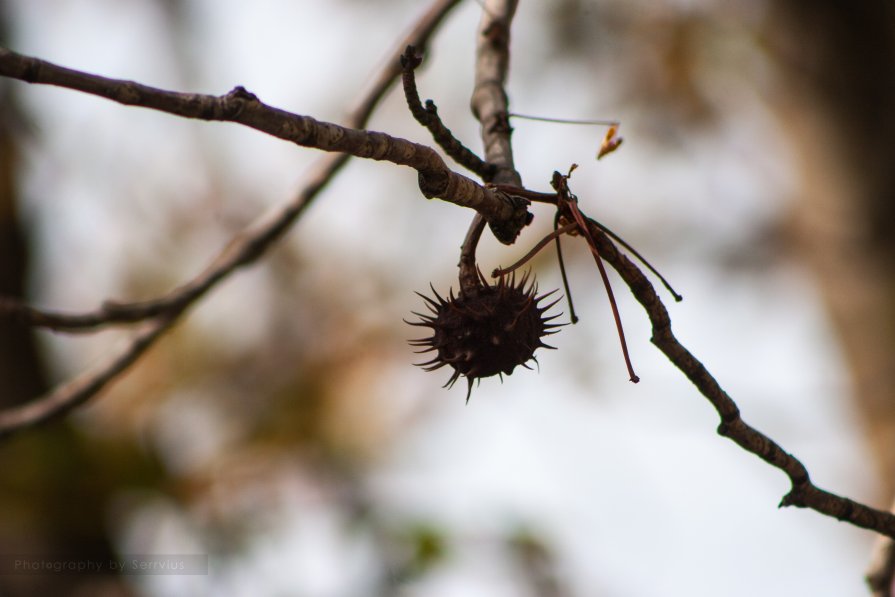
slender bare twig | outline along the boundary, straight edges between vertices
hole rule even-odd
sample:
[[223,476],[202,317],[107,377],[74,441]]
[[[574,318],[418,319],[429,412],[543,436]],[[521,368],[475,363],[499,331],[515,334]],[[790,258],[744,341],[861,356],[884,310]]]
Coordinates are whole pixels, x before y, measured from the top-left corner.
[[144,322],[137,330],[118,353],[55,388],[48,394],[22,405],[0,411],[0,439],[45,421],[62,415],[81,405],[95,395],[136,361],[177,320],[177,314],[159,316]]
[[460,142],[444,124],[438,116],[436,106],[432,100],[427,100],[425,108],[421,103],[415,79],[415,70],[421,63],[422,57],[413,46],[409,46],[401,57],[402,71],[402,81],[405,98],[411,113],[418,122],[428,129],[436,143],[456,162],[479,176],[486,182],[490,182],[496,170],[495,166],[484,161]]
[[610,237],[621,245],[627,250],[651,272],[655,275],[666,289],[672,296],[677,303],[683,300],[683,296],[676,292],[664,276],[644,257],[633,247],[622,238],[600,222],[592,218],[588,218],[588,222],[598,227]]
[[646,311],[652,325],[652,341],[659,349],[697,388],[711,403],[721,419],[717,432],[786,474],[791,481],[791,488],[778,505],[809,508],[826,515],[895,538],[895,515],[822,490],[811,482],[807,469],[797,458],[783,450],[778,444],[746,423],[741,417],[738,407],[701,362],[684,347],[674,336],[667,310],[647,278],[635,264],[622,254],[604,232],[591,221],[588,229],[597,245],[600,255],[617,271]]
[[620,315],[611,285],[596,244],[589,231],[589,225],[585,217],[578,208],[577,199],[570,191],[568,185],[568,180],[571,173],[578,165],[573,164],[568,175],[563,175],[556,171],[553,174],[551,184],[557,192],[559,198],[558,209],[562,217],[561,218],[577,224],[578,231],[586,240],[598,269],[610,305],[617,331],[623,356],[632,383],[639,383],[639,378],[634,371],[627,347],[626,338],[624,333]]
[[504,268],[495,268],[492,272],[491,276],[495,278],[501,276],[511,273],[529,261],[544,247],[549,243],[557,239],[563,234],[571,232],[577,231],[578,227],[577,223],[570,223],[555,229],[543,238],[526,254],[511,265]]
[[[0,438],[56,417],[87,401],[134,362],[175,322],[184,309],[241,266],[257,260],[290,226],[347,161],[349,154],[334,154],[324,156],[314,164],[306,176],[300,192],[290,201],[265,213],[234,238],[206,269],[192,280],[159,300],[110,307],[114,310],[158,314],[144,323],[126,345],[116,355],[57,387],[48,394],[21,406],[0,411]],[[390,53],[390,58],[349,113],[346,125],[356,128],[362,128],[387,90],[400,73],[398,58],[408,43],[424,47],[431,35],[459,0],[436,0],[413,28]],[[109,311],[108,303],[92,314],[75,315],[69,322],[59,321],[54,323],[71,323],[97,316],[106,316]]]

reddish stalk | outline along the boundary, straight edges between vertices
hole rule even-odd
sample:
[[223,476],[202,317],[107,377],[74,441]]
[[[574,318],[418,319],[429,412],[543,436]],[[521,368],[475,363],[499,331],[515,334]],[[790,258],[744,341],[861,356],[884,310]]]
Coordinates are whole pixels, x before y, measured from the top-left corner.
[[574,201],[570,200],[565,203],[576,222],[579,229],[586,239],[597,266],[609,299],[627,369],[630,377],[630,381],[635,383],[639,382],[639,378],[634,371],[630,358],[628,350],[621,320],[614,294],[599,252],[583,216]]
[[495,268],[492,273],[492,277],[496,278],[512,272],[520,267],[530,260],[551,241],[558,238],[562,234],[570,232],[578,228],[578,223],[572,223],[556,229],[546,236],[540,241],[524,256],[507,268]]
[[[551,183],[557,194],[557,206],[561,214],[571,216],[580,232],[586,239],[597,266],[609,300],[616,326],[623,355],[630,379],[634,383],[639,382],[639,378],[634,371],[630,358],[619,312],[612,288],[595,241],[588,227],[587,222],[577,206],[577,199],[568,188],[568,175],[563,176],[558,172],[554,172]],[[570,172],[575,169],[576,165],[572,165]]]

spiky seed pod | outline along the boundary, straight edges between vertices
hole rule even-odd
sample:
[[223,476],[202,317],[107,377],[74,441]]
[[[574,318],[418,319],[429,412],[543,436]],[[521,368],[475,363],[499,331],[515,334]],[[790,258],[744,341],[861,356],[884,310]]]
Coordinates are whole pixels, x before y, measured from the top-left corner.
[[444,387],[450,387],[463,375],[468,381],[467,403],[470,397],[473,382],[489,376],[510,374],[518,364],[528,368],[527,361],[535,360],[534,353],[538,347],[553,348],[542,341],[542,337],[555,333],[562,324],[548,323],[559,315],[545,317],[545,312],[558,301],[542,306],[538,304],[556,291],[537,296],[537,286],[533,283],[526,288],[528,277],[527,273],[517,285],[514,277],[502,277],[493,286],[484,280],[470,292],[462,292],[455,297],[452,290],[446,300],[432,287],[434,299],[417,292],[425,301],[432,315],[415,313],[421,320],[409,324],[433,329],[433,336],[410,341],[412,345],[423,347],[420,353],[436,351],[434,358],[418,365],[431,372],[448,364],[455,370]]

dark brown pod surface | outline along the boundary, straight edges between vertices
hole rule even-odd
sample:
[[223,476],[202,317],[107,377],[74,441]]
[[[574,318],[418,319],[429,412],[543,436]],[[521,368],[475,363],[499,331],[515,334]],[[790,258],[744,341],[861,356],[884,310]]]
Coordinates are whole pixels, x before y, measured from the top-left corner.
[[545,317],[545,313],[555,302],[542,307],[538,304],[552,293],[536,296],[537,288],[533,283],[526,288],[527,275],[517,285],[514,278],[502,278],[494,285],[482,284],[471,293],[462,293],[455,297],[451,292],[446,300],[433,289],[434,299],[421,294],[432,315],[418,314],[421,320],[410,324],[431,328],[433,333],[430,337],[413,340],[411,344],[425,348],[419,352],[436,352],[432,360],[417,364],[429,372],[450,364],[455,372],[445,385],[452,386],[462,375],[468,379],[470,394],[473,381],[496,375],[511,374],[517,365],[528,367],[527,362],[535,359],[534,352],[539,347],[553,348],[544,343],[542,337],[554,333],[559,324],[548,323],[556,316]]

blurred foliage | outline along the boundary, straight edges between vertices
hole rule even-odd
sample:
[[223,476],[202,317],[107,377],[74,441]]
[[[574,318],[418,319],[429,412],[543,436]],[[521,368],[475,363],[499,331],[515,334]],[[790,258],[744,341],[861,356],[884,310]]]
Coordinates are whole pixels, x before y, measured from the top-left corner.
[[448,554],[448,548],[444,531],[427,522],[419,522],[400,530],[391,537],[393,544],[388,566],[391,584],[399,585],[412,581],[428,573],[431,569],[444,561]]

